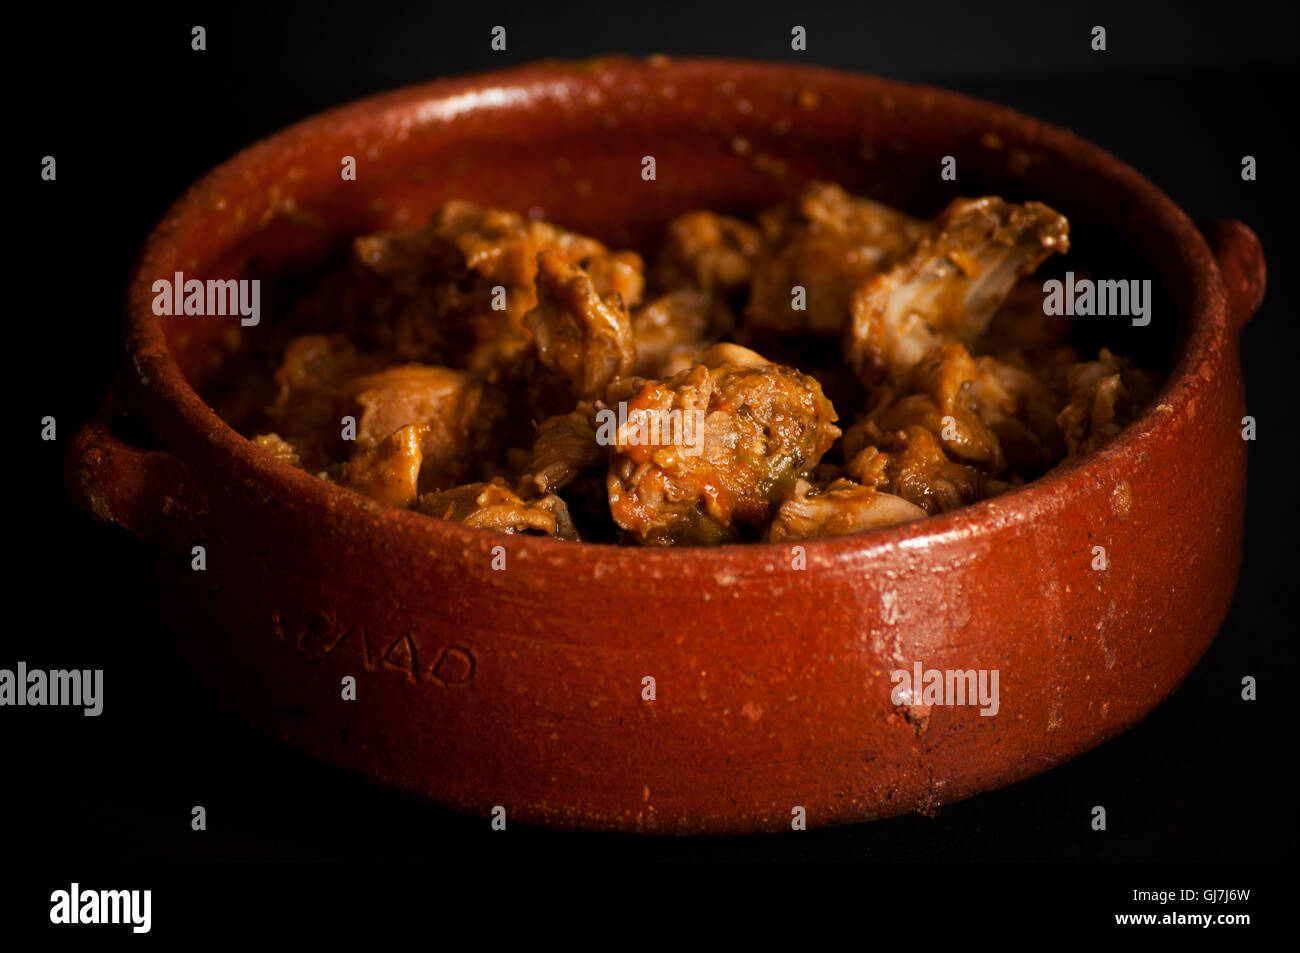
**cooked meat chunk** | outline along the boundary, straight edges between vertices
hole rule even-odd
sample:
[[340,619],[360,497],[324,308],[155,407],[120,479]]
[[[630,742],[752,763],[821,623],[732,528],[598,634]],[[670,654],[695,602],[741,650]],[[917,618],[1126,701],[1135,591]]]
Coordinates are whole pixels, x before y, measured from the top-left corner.
[[1151,376],[1134,367],[1131,362],[1115,356],[1108,349],[1102,349],[1097,361],[1077,363],[1068,373],[1070,400],[1057,417],[1068,449],[1067,461],[1086,455],[1117,435],[1123,426],[1127,425],[1154,393],[1155,383]]
[[[870,199],[852,197],[838,186],[812,181],[793,206],[783,206],[760,217],[764,245],[755,262],[753,282],[745,316],[754,326],[783,334],[841,335],[848,323],[850,299],[862,283],[897,260],[927,234],[929,225]],[[795,310],[795,286],[804,289],[804,310]]]
[[636,356],[634,374],[655,378],[662,375],[664,364],[671,356],[700,349],[728,335],[734,327],[734,317],[725,302],[710,292],[687,288],[674,291],[654,299],[632,313],[631,326]]
[[[467,217],[453,214],[464,203],[447,203],[427,227],[398,229],[357,238],[352,246],[352,271],[365,297],[350,309],[346,322],[352,334],[369,349],[391,355],[394,361],[461,365],[479,369],[509,364],[528,342],[519,325],[523,305],[531,289],[475,272],[457,241],[457,223],[468,225]],[[347,298],[350,288],[329,289]],[[504,302],[492,290],[499,285],[504,291]]]
[[799,479],[781,504],[764,538],[772,542],[808,539],[860,532],[874,527],[898,524],[924,518],[928,515],[925,510],[897,496],[843,478],[818,491],[808,480]]
[[674,354],[664,362],[664,373],[668,376],[673,376],[697,364],[702,364],[711,369],[720,367],[727,364],[742,367],[758,367],[773,363],[755,351],[739,345],[727,342],[721,342],[697,351],[691,351]]
[[380,502],[407,509],[416,502],[423,454],[421,447],[428,428],[418,423],[401,428],[380,442],[358,453],[350,460],[342,465],[339,483]]
[[753,262],[760,249],[760,233],[753,225],[734,218],[705,211],[696,211],[681,215],[669,223],[665,241],[657,267],[657,276],[662,287],[700,291],[725,295],[746,288],[753,278]]
[[288,347],[274,378],[280,391],[266,415],[276,432],[294,447],[306,469],[316,471],[339,457],[344,446],[342,438],[342,418],[347,411],[346,383],[355,377],[377,367],[378,362],[359,354],[354,347],[340,336],[306,335],[295,339]]
[[993,474],[1005,474],[1008,468],[1017,473],[1042,473],[1065,452],[1056,418],[1063,400],[1030,371],[986,356],[976,359],[960,344],[950,342],[933,348],[914,369],[905,396],[894,398],[899,389],[887,385],[877,390],[878,404],[845,434],[845,448],[851,457],[864,443],[879,442],[882,434],[912,425],[923,426],[937,437],[950,457],[981,466]]
[[567,507],[562,499],[551,493],[530,501],[521,500],[504,482],[495,480],[487,483],[475,483],[421,496],[417,504],[420,511],[435,518],[508,533],[525,533],[545,535],[576,542],[579,537],[569,516]]
[[500,396],[486,386],[480,374],[422,365],[401,365],[350,380],[346,388],[358,413],[354,456],[366,453],[399,429],[415,423],[422,425],[420,487],[423,493],[458,484],[470,473],[475,462],[491,448],[505,409]]
[[887,271],[855,287],[851,303],[852,317],[846,347],[850,363],[868,386],[905,378],[930,349],[948,339],[969,345],[981,333],[1020,277],[1033,271],[1051,252],[1068,250],[1068,224],[1064,217],[1038,202],[1015,205],[993,197],[954,200],[936,219],[934,234],[921,240],[906,258]]
[[942,445],[932,432],[922,426],[910,426],[887,436],[883,442],[885,453],[871,445],[856,453],[845,468],[849,476],[865,485],[894,494],[932,514],[947,511],[1004,491],[1013,485],[1005,481],[993,479],[979,469],[954,462],[945,454]]
[[592,423],[594,408],[589,403],[568,414],[551,417],[539,424],[531,456],[519,485],[520,495],[527,496],[555,492],[567,486],[604,457]]
[[712,368],[699,364],[665,381],[647,381],[626,404],[626,421],[601,441],[612,453],[607,485],[613,519],[635,542],[658,545],[715,543],[736,537],[739,527],[761,527],[794,480],[815,465],[839,435],[835,412],[816,381],[792,369],[770,364],[754,367],[725,364]]
[[469,269],[486,280],[518,291],[517,314],[524,314],[537,304],[534,286],[539,254],[548,253],[566,263],[581,267],[592,279],[598,294],[617,293],[629,307],[640,302],[644,284],[642,261],[634,252],[612,252],[596,240],[538,221],[528,221],[515,214],[454,201],[445,204],[435,218],[434,229],[440,238],[454,242]]
[[525,323],[532,332],[538,361],[564,380],[577,400],[590,400],[601,396],[610,383],[630,373],[637,360],[629,316],[618,293],[599,295],[591,278],[581,269],[564,261],[553,253],[545,252],[538,257],[537,286],[538,305],[527,316]]
[[1064,453],[1065,448],[1056,418],[1061,406],[1061,398],[1045,381],[1025,368],[1004,362],[990,356],[983,356],[976,361],[976,373],[969,384],[972,405],[980,418],[998,438],[1008,464],[1016,474],[1037,476],[1051,467]]
[[644,291],[643,263],[639,255],[633,252],[612,253],[603,250],[599,253],[578,258],[574,263],[583,269],[591,279],[598,294],[602,296],[617,294],[625,307],[634,307],[642,302]]
[[366,325],[375,347],[392,353],[396,359],[426,363],[455,363],[473,370],[511,369],[531,340],[522,318],[538,304],[535,283],[538,255],[544,251],[585,270],[600,295],[618,293],[629,307],[639,303],[644,285],[642,261],[635,252],[612,252],[593,239],[505,211],[485,208],[463,201],[447,201],[425,228],[394,230],[360,238],[353,245],[357,271],[366,278],[367,305],[353,322]]
[[1006,465],[1000,441],[978,412],[971,385],[978,373],[976,363],[960,344],[946,344],[935,348],[913,370],[909,387],[901,389],[886,386],[877,391],[879,403],[846,434],[846,451],[854,454],[864,441],[879,443],[884,435],[914,426],[923,427],[939,440],[949,455],[985,467],[996,474],[1005,471]]

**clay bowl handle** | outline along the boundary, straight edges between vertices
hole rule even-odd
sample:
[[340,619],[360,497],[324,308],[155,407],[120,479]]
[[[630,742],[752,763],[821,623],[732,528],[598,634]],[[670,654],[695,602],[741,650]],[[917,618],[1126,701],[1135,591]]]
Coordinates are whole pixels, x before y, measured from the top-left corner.
[[1260,241],[1253,231],[1242,222],[1230,218],[1202,223],[1200,227],[1217,259],[1223,277],[1228,299],[1229,317],[1233,330],[1239,333],[1261,304],[1266,289],[1266,265]]
[[73,436],[63,457],[66,488],[73,503],[100,518],[123,526],[141,539],[173,556],[188,556],[195,540],[203,538],[198,525],[208,510],[206,498],[183,462],[169,452],[136,448],[111,434],[111,402]]

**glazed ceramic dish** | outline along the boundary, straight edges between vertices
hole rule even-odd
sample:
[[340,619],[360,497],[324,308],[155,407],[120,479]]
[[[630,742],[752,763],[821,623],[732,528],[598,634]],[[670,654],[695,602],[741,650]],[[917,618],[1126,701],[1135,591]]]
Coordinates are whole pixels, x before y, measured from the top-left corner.
[[[1173,690],[1206,650],[1229,606],[1240,562],[1246,460],[1237,334],[1262,297],[1265,267],[1257,240],[1241,223],[1213,223],[1203,232],[1140,174],[1073,135],[1010,111],[939,90],[824,70],[740,62],[650,60],[541,65],[399,90],[315,117],[245,150],[192,187],[148,238],[129,289],[122,368],[108,409],[68,447],[67,475],[72,498],[98,516],[122,523],[165,554],[174,568],[171,613],[179,640],[224,706],[319,759],[447,807],[555,827],[687,833],[788,830],[800,807],[813,828],[919,811],[1009,784],[1085,751],[1137,722]],[[1163,294],[1143,346],[1164,361],[1165,384],[1143,415],[1103,449],[1004,495],[913,524],[806,542],[801,559],[782,543],[663,550],[576,543],[482,531],[383,506],[277,461],[229,428],[202,399],[236,350],[255,345],[259,327],[240,328],[238,318],[158,317],[152,287],[159,278],[266,278],[323,263],[354,235],[423,221],[448,197],[538,213],[617,247],[646,247],[670,217],[693,207],[745,213],[788,197],[814,176],[925,214],[958,193],[1039,199],[1128,254],[1129,278],[1151,278]],[[1000,702],[992,716],[971,705],[894,704],[892,674],[923,669],[997,671]],[[113,428],[124,417],[157,440],[150,448],[124,443]],[[956,157],[958,182],[940,179],[942,157]],[[340,179],[342,156],[356,158],[356,181]],[[641,179],[643,156],[656,157],[657,180]]]

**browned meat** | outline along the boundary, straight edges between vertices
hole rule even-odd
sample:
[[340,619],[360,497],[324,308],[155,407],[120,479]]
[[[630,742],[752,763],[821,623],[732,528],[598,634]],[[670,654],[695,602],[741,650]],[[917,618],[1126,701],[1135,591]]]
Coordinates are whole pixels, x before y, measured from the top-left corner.
[[925,510],[897,496],[845,479],[839,479],[819,491],[807,480],[799,479],[780,506],[765,536],[768,541],[779,542],[849,534],[881,526],[892,525],[925,518],[928,514]]
[[982,466],[995,473],[1005,472],[1006,463],[998,436],[979,415],[971,385],[977,375],[977,366],[967,351],[960,344],[946,344],[935,348],[913,371],[907,387],[882,387],[876,393],[877,403],[870,412],[853,425],[845,435],[844,448],[846,456],[852,456],[866,444],[880,445],[887,435],[914,426],[923,427],[939,440],[948,455]]
[[632,313],[631,325],[636,355],[634,373],[648,377],[658,377],[664,374],[664,363],[672,356],[701,349],[729,334],[734,329],[734,317],[725,302],[710,292],[688,288],[674,291],[654,299]]
[[1038,202],[1015,205],[993,197],[954,200],[936,219],[934,234],[921,240],[906,258],[889,270],[854,288],[851,304],[852,316],[846,346],[850,363],[868,386],[905,378],[929,350],[949,339],[968,345],[981,333],[1020,277],[1031,272],[1052,252],[1068,250],[1068,224],[1064,217]]
[[538,268],[538,256],[544,252],[584,269],[592,279],[599,294],[617,293],[629,307],[640,302],[644,284],[642,263],[639,256],[631,252],[612,252],[598,241],[541,221],[528,221],[513,213],[454,201],[445,204],[435,218],[434,229],[439,238],[454,242],[469,269],[487,281],[519,291],[518,314],[523,315],[537,304],[533,284]]
[[350,380],[346,388],[358,413],[355,456],[365,454],[397,430],[412,424],[422,425],[421,445],[423,464],[419,471],[421,491],[426,492],[459,484],[471,471],[476,461],[492,449],[505,409],[499,394],[486,386],[480,374],[424,365],[401,365]]
[[621,252],[613,253],[603,250],[599,253],[576,259],[573,263],[582,268],[591,279],[598,294],[602,296],[616,294],[625,307],[632,307],[642,303],[644,291],[643,263],[639,255],[633,252]]
[[581,474],[603,459],[603,452],[597,441],[592,419],[594,407],[586,403],[573,412],[548,418],[538,426],[531,456],[519,485],[519,493],[526,497],[558,491],[569,485]]
[[[814,181],[806,186],[796,204],[775,209],[760,218],[765,243],[754,265],[754,277],[745,316],[756,327],[784,334],[840,335],[848,324],[850,299],[860,284],[905,254],[928,233],[929,225],[870,199],[852,197],[840,187]],[[797,286],[804,288],[806,310],[794,310],[792,291]]]
[[483,208],[464,201],[445,202],[425,228],[393,230],[356,239],[353,256],[363,283],[366,305],[354,319],[372,338],[373,348],[389,353],[397,360],[454,364],[477,370],[510,369],[526,350],[530,337],[523,325],[524,316],[537,305],[536,279],[538,254],[548,252],[568,263],[583,267],[600,295],[618,293],[629,307],[640,302],[644,283],[641,258],[633,252],[612,252],[593,239],[505,211]]
[[577,400],[591,400],[603,395],[610,383],[630,373],[636,358],[629,316],[618,294],[599,295],[591,278],[581,269],[547,251],[538,256],[537,284],[538,306],[527,315],[525,324],[533,333],[537,361],[563,379]]
[[1013,484],[992,478],[980,470],[954,462],[944,452],[942,445],[928,429],[919,425],[889,434],[883,442],[885,453],[870,445],[854,455],[846,467],[849,476],[865,485],[894,494],[932,514],[947,511],[1003,492]]
[[508,533],[525,533],[545,535],[571,541],[579,539],[563,500],[553,494],[547,494],[537,499],[526,501],[517,496],[503,481],[494,481],[487,483],[475,483],[421,496],[417,504],[420,511],[435,518]]
[[342,418],[347,412],[346,384],[349,380],[378,366],[378,361],[360,355],[353,346],[340,336],[307,335],[296,339],[289,345],[274,378],[280,391],[266,415],[276,432],[294,447],[306,470],[317,471],[340,457],[345,446],[342,437]]
[[1055,464],[1066,450],[1056,418],[1062,403],[1060,396],[1047,382],[1027,369],[986,356],[976,361],[976,373],[969,384],[972,404],[981,420],[996,434],[1011,469],[1021,475],[1039,475]]
[[721,342],[697,351],[691,351],[674,354],[664,362],[664,372],[666,376],[673,376],[682,372],[697,364],[702,364],[711,369],[727,365],[742,367],[758,367],[774,363],[753,350],[730,342]]
[[1086,455],[1117,435],[1137,414],[1154,393],[1156,384],[1151,376],[1133,366],[1130,361],[1115,356],[1108,349],[1102,349],[1097,361],[1077,363],[1068,373],[1070,400],[1057,417],[1068,449],[1067,461]]
[[886,386],[878,391],[880,403],[845,435],[846,449],[852,454],[865,442],[878,442],[882,433],[903,429],[912,424],[923,426],[939,438],[948,456],[985,467],[992,474],[1004,474],[1008,468],[1019,474],[1043,472],[1066,452],[1056,418],[1063,402],[1061,397],[1031,371],[986,356],[975,360],[961,344],[949,343],[934,348],[913,370],[906,397],[892,398],[897,389]]
[[746,288],[753,278],[753,262],[760,249],[760,233],[753,225],[734,218],[705,211],[696,211],[681,215],[669,223],[664,245],[659,258],[656,274],[661,287],[728,294]]
[[350,460],[342,465],[339,483],[380,502],[407,509],[416,502],[423,455],[420,447],[429,429],[423,425],[413,424],[401,428],[373,446],[359,452]]
[[[647,381],[626,404],[626,423],[602,440],[612,454],[608,478],[609,503],[615,522],[636,542],[659,545],[687,543],[710,544],[736,537],[739,527],[760,527],[797,477],[814,466],[839,435],[835,412],[816,381],[792,369],[770,364],[754,367],[723,364],[713,369],[699,364],[665,381]],[[643,439],[655,422],[659,421],[657,439]],[[667,422],[679,421],[676,433]]]

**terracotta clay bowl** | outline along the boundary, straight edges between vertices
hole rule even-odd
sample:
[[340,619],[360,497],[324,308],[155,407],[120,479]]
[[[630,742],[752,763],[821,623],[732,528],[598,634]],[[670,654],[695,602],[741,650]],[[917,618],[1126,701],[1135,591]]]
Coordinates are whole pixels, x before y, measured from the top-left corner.
[[[321,760],[455,809],[556,827],[687,833],[789,830],[798,806],[812,828],[920,811],[1015,782],[1087,750],[1131,726],[1171,693],[1206,650],[1228,608],[1240,563],[1246,471],[1237,334],[1262,297],[1265,267],[1256,237],[1239,222],[1199,228],[1137,172],[1064,130],[949,92],[831,71],[742,62],[653,60],[550,64],[432,83],[365,100],[308,120],[245,150],[194,185],[148,238],[129,289],[123,359],[112,408],[158,440],[154,450],[123,443],[106,415],[79,432],[65,459],[70,493],[81,506],[129,528],[170,557],[177,635],[223,706]],[[251,348],[277,317],[240,331],[237,318],[155,317],[151,284],[160,277],[266,277],[324,260],[354,234],[422,220],[452,196],[529,210],[617,245],[644,246],[670,216],[693,207],[749,212],[789,196],[814,175],[929,215],[956,193],[1042,199],[1069,216],[1079,237],[1090,229],[1134,249],[1136,265],[1168,298],[1150,326],[1161,330],[1168,381],[1143,415],[1103,450],[1006,495],[919,523],[807,543],[803,569],[784,544],[659,551],[497,535],[382,506],[279,463],[227,426],[200,397],[240,338]],[[997,715],[970,706],[896,707],[890,672],[923,668],[999,671]],[[939,163],[956,156],[959,182],[942,182]],[[357,158],[357,181],[340,180],[342,156]],[[644,155],[656,157],[657,180],[641,179]],[[342,699],[343,677],[357,678],[357,700]],[[206,570],[192,570],[192,547],[204,546]],[[1108,551],[1107,569],[1094,569],[1096,545]]]

